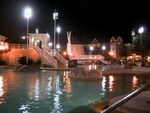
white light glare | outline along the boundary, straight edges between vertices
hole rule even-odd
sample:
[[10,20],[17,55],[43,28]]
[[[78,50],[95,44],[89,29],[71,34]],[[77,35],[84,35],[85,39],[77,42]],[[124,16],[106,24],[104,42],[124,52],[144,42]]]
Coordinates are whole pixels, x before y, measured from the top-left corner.
[[105,50],[106,48],[106,46],[102,46],[102,49]]
[[139,28],[139,33],[143,33],[144,32],[144,28],[142,27]]
[[58,13],[56,12],[54,14],[53,12],[53,17],[54,21],[56,19],[58,19]]
[[60,33],[61,29],[60,27],[57,27],[57,32]]
[[58,50],[60,47],[59,43],[56,47]]
[[28,9],[25,9],[25,15],[23,15],[27,18],[31,17],[32,12],[30,8],[26,8]]
[[90,46],[90,50],[93,51],[94,49],[94,47],[92,46]]

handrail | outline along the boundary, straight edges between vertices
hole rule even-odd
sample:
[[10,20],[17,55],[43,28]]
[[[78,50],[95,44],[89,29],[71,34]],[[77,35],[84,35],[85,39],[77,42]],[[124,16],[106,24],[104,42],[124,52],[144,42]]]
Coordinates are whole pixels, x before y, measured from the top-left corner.
[[36,51],[39,55],[44,57],[50,64],[56,68],[57,68],[57,60],[55,60],[51,54],[46,50],[44,49],[40,49],[37,45],[36,47],[35,45],[34,50],[36,50]]
[[57,60],[55,60],[47,50],[43,50],[43,55],[48,61],[49,62],[56,68],[57,68]]
[[36,52],[40,55],[42,55],[41,50],[37,45],[36,47],[35,45],[34,50],[36,50]]
[[54,54],[55,52],[54,56],[58,58],[64,65],[67,65],[68,64],[68,60],[65,59],[59,52],[55,50]]
[[118,101],[112,105],[110,106],[102,112],[99,113],[108,113],[115,109],[119,106],[131,99],[137,95],[150,86],[150,82],[148,83],[147,83],[143,86],[139,88],[125,97],[122,99]]
[[9,48],[12,49],[26,49],[27,48],[26,44],[17,44],[11,43],[10,45],[9,43]]
[[51,54],[58,59],[60,60],[58,61],[61,61],[66,67],[68,63],[68,60],[65,59],[58,51],[51,49],[51,50],[47,48],[46,50]]
[[105,58],[101,55],[78,55],[74,57],[73,55],[71,58],[71,60],[99,60],[104,63],[107,64],[111,64],[111,62],[103,59]]

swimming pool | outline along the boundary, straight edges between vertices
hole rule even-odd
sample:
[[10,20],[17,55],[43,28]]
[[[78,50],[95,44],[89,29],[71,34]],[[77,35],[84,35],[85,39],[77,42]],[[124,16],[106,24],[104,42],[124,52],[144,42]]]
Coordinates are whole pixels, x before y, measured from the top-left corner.
[[94,113],[91,108],[92,104],[96,102],[115,97],[121,95],[129,93],[135,90],[140,86],[150,81],[150,76],[146,75],[109,75],[103,76],[103,80],[93,81],[76,80],[74,79],[68,78],[69,71],[52,71],[44,70],[37,72],[15,72],[11,69],[0,68],[0,112],[3,113]]

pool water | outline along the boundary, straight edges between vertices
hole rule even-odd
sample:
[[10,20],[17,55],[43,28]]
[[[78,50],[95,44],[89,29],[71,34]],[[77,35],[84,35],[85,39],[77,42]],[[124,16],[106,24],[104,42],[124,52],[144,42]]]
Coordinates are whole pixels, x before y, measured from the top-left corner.
[[103,76],[103,80],[91,81],[77,80],[69,78],[67,74],[71,71],[52,71],[44,70],[37,72],[15,72],[11,69],[0,68],[0,113],[93,113],[91,106],[96,102],[101,101],[106,99],[110,99],[117,96],[130,93],[132,92],[142,85],[146,84],[150,80],[150,76],[146,75],[109,75]]

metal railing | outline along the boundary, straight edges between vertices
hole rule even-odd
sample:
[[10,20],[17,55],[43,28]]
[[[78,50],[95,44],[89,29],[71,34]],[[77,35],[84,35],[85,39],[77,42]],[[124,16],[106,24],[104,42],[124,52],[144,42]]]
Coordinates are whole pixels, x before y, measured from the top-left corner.
[[34,47],[34,48],[37,53],[41,56],[45,58],[49,63],[50,64],[54,67],[57,68],[57,60],[54,59],[50,52],[45,49],[41,49],[37,46]]
[[26,49],[27,47],[27,45],[25,44],[15,44],[11,43],[10,45],[9,43],[9,48],[12,49]]
[[44,55],[45,59],[47,59],[47,61],[51,64],[56,68],[57,68],[57,60],[55,60],[51,54],[46,50],[44,48],[43,53],[43,57]]
[[99,60],[104,63],[107,64],[111,64],[111,62],[103,59],[105,58],[101,55],[79,55],[77,56],[73,57],[75,56],[71,57],[71,60]]
[[102,112],[99,113],[108,113],[112,111],[123,104],[137,95],[149,87],[150,87],[150,82],[146,84],[133,92],[128,95],[122,99],[118,101],[112,105],[110,106]]
[[52,49],[45,49],[54,57],[55,57],[66,66],[67,66],[68,62],[69,61],[65,59],[59,52],[55,50],[55,51]]

